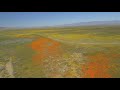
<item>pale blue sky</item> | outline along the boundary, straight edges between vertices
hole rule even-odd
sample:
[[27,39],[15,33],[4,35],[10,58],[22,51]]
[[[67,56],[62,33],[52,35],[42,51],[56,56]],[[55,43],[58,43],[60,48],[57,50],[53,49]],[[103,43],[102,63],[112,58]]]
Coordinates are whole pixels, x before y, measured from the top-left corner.
[[36,27],[43,26],[51,26],[55,25],[68,24],[80,22],[98,21],[107,21],[116,20],[120,20],[120,12],[0,12],[0,27],[34,27],[38,26]]

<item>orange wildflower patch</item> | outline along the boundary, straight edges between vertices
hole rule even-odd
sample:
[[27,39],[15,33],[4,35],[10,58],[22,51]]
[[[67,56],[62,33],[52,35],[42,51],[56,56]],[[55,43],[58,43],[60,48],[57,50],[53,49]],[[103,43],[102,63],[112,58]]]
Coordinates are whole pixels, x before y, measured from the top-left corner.
[[88,56],[88,59],[92,60],[91,61],[87,63],[84,65],[83,64],[82,70],[84,74],[83,77],[86,78],[110,78],[111,76],[109,73],[110,65],[110,61],[108,57],[105,57],[107,56],[101,53],[99,53],[93,56]]
[[34,56],[33,55],[33,59],[34,63],[39,64],[40,63],[42,59],[49,58],[47,57],[51,56],[55,57],[60,55],[62,51],[60,43],[51,39],[45,38],[41,38],[37,40],[32,42],[31,46],[33,50],[34,50],[38,53]]
[[120,54],[111,54],[110,57],[115,58],[119,58],[120,56]]

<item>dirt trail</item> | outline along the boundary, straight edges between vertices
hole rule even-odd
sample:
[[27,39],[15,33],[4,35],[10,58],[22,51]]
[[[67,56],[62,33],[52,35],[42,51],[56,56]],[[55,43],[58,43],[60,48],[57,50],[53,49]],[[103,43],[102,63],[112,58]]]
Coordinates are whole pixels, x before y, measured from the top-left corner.
[[6,69],[8,73],[10,76],[10,78],[15,78],[13,74],[14,71],[13,71],[12,58],[10,58],[10,59],[6,64]]

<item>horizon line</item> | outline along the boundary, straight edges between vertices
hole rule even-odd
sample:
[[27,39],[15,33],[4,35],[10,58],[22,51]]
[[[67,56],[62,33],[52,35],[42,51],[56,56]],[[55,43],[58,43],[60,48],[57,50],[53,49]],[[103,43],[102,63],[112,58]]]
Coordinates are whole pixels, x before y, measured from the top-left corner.
[[31,26],[33,27],[27,26],[8,26],[10,27],[5,26],[1,26],[0,28],[40,28],[53,27],[57,27],[66,25],[79,23],[83,23],[96,22],[109,21],[120,21],[120,20],[98,20],[100,21],[94,20],[96,21],[87,21],[79,22],[71,23],[63,24],[53,25],[41,26]]

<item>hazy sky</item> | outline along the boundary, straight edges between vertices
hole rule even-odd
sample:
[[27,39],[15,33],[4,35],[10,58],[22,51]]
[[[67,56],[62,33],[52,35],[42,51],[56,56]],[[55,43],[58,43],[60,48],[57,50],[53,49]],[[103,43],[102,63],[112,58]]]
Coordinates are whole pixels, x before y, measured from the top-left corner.
[[39,26],[37,27],[42,26],[48,26],[55,25],[68,24],[80,22],[97,21],[101,21],[116,20],[120,20],[120,12],[0,12],[0,27],[30,27]]

